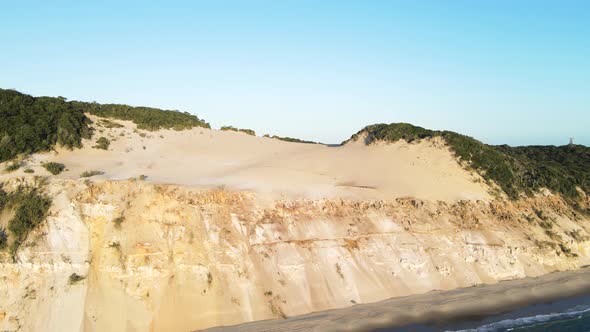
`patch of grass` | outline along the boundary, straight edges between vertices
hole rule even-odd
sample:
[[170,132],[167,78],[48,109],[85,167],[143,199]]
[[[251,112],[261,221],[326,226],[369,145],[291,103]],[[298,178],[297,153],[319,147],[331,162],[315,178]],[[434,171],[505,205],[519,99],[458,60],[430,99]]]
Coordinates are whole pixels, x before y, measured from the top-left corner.
[[545,233],[548,237],[552,239],[552,240],[561,241],[561,237],[556,233],[553,230],[549,229],[545,229]]
[[109,150],[108,149],[110,145],[110,140],[105,137],[99,137],[101,138],[97,139],[96,143],[93,147],[93,148],[105,150]]
[[121,229],[122,225],[122,224],[125,220],[125,218],[124,216],[120,216],[116,218],[113,221],[114,224],[116,229]]
[[344,279],[344,275],[343,275],[340,263],[336,263],[336,271],[341,278]]
[[53,162],[47,162],[49,163],[44,163],[42,166],[48,171],[52,174],[55,175],[60,174],[65,169],[65,165],[61,163]]
[[357,140],[366,133],[365,144],[371,144],[378,141],[392,142],[403,140],[410,142],[417,141],[428,138],[440,137],[465,167],[477,171],[485,180],[496,183],[510,198],[516,199],[522,194],[530,196],[542,188],[546,188],[565,197],[570,203],[579,198],[578,186],[586,193],[590,193],[590,148],[580,145],[554,146],[537,146],[511,147],[506,145],[494,146],[485,144],[473,138],[450,131],[435,131],[405,123],[394,123],[390,124],[377,124],[368,126],[352,136],[350,140]]
[[553,228],[553,225],[551,221],[541,221],[537,223],[544,229],[549,230]]
[[580,234],[580,230],[579,229],[577,230],[573,230],[565,233],[571,237],[575,240],[579,242],[583,241],[587,241],[589,239],[588,236],[585,236]]
[[109,244],[108,247],[111,248],[117,249],[120,250],[120,243],[118,242],[113,242]]
[[69,276],[68,283],[69,285],[73,285],[78,283],[84,280],[87,277],[79,275],[75,273],[73,273]]
[[97,124],[105,128],[123,128],[124,126],[114,121],[113,121],[106,119],[99,119],[97,122],[99,123]]
[[98,175],[103,175],[104,173],[105,172],[94,170],[90,170],[92,171],[87,171],[83,172],[80,176],[80,178],[90,177]]
[[16,162],[16,161],[7,165],[4,170],[7,172],[12,172],[17,170],[23,166],[23,163],[21,162]]
[[210,287],[212,283],[213,282],[213,278],[211,272],[207,272],[207,282]]
[[34,173],[34,170],[29,168],[27,169],[26,170],[25,168],[24,173],[30,174]]
[[539,210],[535,208],[533,208],[533,211],[538,218],[544,221],[547,221],[548,219],[548,217],[544,215],[543,211]]

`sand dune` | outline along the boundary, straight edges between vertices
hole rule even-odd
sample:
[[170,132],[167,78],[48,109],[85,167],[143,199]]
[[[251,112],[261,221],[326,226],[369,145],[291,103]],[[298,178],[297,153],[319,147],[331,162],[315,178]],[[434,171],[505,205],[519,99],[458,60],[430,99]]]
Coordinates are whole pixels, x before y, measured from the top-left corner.
[[[286,142],[274,139],[250,136],[246,134],[197,128],[185,131],[162,130],[157,132],[137,131],[134,124],[130,122],[119,121],[125,128],[104,128],[98,127],[92,141],[84,141],[84,148],[71,151],[62,149],[55,153],[36,154],[28,164],[34,167],[45,161],[57,161],[65,164],[69,170],[59,176],[65,178],[78,178],[81,173],[88,170],[105,170],[105,175],[94,179],[125,179],[145,174],[150,182],[207,187],[224,186],[231,189],[252,190],[262,194],[300,196],[311,198],[389,199],[397,197],[411,196],[429,200],[488,199],[487,186],[477,182],[479,178],[461,168],[447,149],[437,142],[429,141],[416,144],[398,143],[394,144],[366,146],[358,142],[339,147]],[[108,151],[93,149],[94,141],[103,135],[112,141]]]

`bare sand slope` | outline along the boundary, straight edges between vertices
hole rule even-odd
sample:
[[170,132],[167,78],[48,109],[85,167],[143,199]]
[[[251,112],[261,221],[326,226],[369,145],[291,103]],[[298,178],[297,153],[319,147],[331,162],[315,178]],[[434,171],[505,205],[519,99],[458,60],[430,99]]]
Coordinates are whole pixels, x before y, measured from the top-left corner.
[[[104,171],[105,175],[94,179],[125,179],[145,174],[150,182],[207,187],[224,186],[231,189],[253,190],[259,193],[296,195],[311,198],[325,198],[390,199],[396,197],[411,196],[429,200],[488,199],[488,187],[478,181],[478,177],[461,168],[445,147],[435,141],[416,144],[398,143],[394,144],[366,146],[359,142],[339,147],[285,142],[274,139],[250,136],[243,133],[218,131],[200,128],[184,131],[161,130],[156,132],[138,131],[132,122],[116,121],[126,127],[120,128],[103,128],[95,122],[96,131],[92,141],[85,141],[83,149],[35,155],[29,163],[39,173],[46,172],[38,165],[45,161],[57,161],[65,164],[69,170],[59,176],[65,178],[78,178],[81,173],[88,170]],[[108,151],[92,148],[94,141],[102,136],[107,137],[112,141]]]

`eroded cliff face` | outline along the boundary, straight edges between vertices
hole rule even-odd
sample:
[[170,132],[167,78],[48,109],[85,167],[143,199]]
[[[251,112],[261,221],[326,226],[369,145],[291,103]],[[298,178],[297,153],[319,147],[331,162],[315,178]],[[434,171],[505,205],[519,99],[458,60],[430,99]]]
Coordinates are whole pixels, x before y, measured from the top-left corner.
[[[557,270],[573,269],[590,263],[590,220],[572,209],[558,197],[548,194],[518,201],[462,201],[451,203],[402,198],[385,201],[309,200],[301,199],[264,199],[254,193],[222,190],[201,190],[136,181],[110,181],[85,185],[75,181],[59,180],[50,184],[47,190],[55,197],[50,216],[44,226],[31,235],[14,263],[5,255],[0,270],[0,330],[91,331],[186,331],[263,319],[278,318],[424,292],[435,289],[448,289],[542,274]],[[86,278],[77,281],[70,278],[74,273]]]

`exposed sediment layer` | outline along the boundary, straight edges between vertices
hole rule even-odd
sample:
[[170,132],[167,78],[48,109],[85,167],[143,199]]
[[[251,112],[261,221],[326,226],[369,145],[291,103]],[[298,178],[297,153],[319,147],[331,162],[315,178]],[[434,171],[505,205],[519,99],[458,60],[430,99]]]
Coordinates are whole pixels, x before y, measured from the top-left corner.
[[[216,189],[201,190],[169,185],[158,185],[140,181],[109,181],[85,185],[77,181],[54,179],[46,189],[55,197],[47,222],[33,234],[18,253],[16,263],[4,255],[0,271],[0,329],[10,331],[24,330],[81,331],[135,331],[192,330],[264,319],[277,318],[383,300],[394,297],[539,275],[553,271],[575,269],[590,263],[590,220],[572,209],[559,197],[547,194],[517,201],[427,201],[410,198],[371,201],[330,199],[263,198],[254,193]],[[74,273],[86,277],[74,282],[68,278]]]

